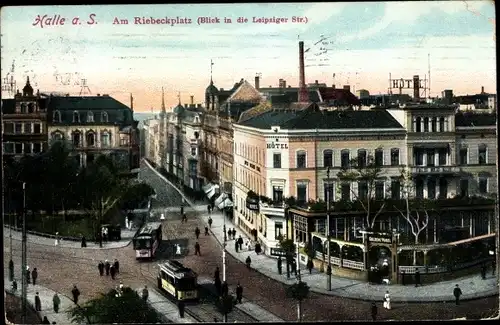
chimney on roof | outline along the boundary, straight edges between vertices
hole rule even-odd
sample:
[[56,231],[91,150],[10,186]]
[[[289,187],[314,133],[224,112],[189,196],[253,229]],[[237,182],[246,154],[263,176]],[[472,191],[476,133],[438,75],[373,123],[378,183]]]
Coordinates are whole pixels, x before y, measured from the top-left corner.
[[335,89],[336,89],[335,84],[332,84],[332,88]]
[[318,85],[318,80],[315,80],[315,84]]
[[98,93],[97,96],[100,96],[100,93]]
[[286,88],[286,80],[282,79],[279,79],[279,88]]
[[260,79],[259,75],[256,75],[255,78],[255,83],[254,81],[255,89],[257,89],[257,91],[260,87]]
[[414,97],[414,101],[417,101],[417,103],[420,99],[420,84],[419,75],[414,75],[413,78]]
[[194,103],[194,97],[192,94],[190,97],[190,104],[193,105]]
[[484,86],[481,86],[481,94],[484,94]]
[[343,88],[345,90],[350,91],[350,85],[344,85]]
[[300,86],[298,97],[298,102],[307,102],[309,101],[307,88],[306,89],[305,79],[305,75],[304,54],[304,42],[300,40],[299,45],[299,88]]

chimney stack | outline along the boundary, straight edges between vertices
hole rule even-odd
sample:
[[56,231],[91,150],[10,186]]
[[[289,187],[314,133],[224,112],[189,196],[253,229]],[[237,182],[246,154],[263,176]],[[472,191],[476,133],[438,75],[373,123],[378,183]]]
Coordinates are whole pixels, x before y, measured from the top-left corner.
[[307,88],[306,87],[305,80],[305,76],[304,55],[304,42],[300,40],[299,45],[299,87],[298,102],[307,102],[309,101]]
[[336,88],[335,84],[332,84],[332,88],[335,89],[336,89]]
[[194,97],[192,94],[190,97],[190,104],[193,105],[194,103]]
[[343,88],[345,90],[350,91],[350,85],[344,85]]
[[481,94],[484,94],[484,86],[481,86]]
[[257,74],[257,76],[255,76],[255,88],[258,90],[260,87],[260,78]]
[[414,101],[419,101],[420,99],[420,84],[419,75],[414,75],[413,78],[414,97]]

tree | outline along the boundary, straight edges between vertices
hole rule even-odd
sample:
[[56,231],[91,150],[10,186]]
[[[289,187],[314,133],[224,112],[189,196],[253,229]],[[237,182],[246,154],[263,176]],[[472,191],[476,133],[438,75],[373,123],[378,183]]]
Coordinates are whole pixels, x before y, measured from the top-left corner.
[[[378,181],[381,181],[384,177],[382,167],[378,165],[372,155],[368,155],[365,160],[363,156],[359,156],[350,160],[348,165],[336,174],[341,183],[349,183],[358,182],[358,192],[356,193],[350,185],[350,191],[359,203],[366,214],[366,229],[373,229],[377,218],[383,210],[386,204],[384,201],[379,207],[375,206],[374,192]],[[372,217],[373,212],[372,209],[374,205],[377,210],[374,216]]]
[[[410,172],[402,168],[400,177],[401,183],[401,194],[405,202],[405,206],[406,210],[404,212],[399,209],[395,206],[394,207],[407,222],[410,226],[411,231],[414,236],[415,244],[418,245],[419,243],[419,236],[424,229],[428,226],[429,220],[429,216],[424,204],[419,204],[419,206],[413,206],[410,202],[410,197],[414,197],[414,180]],[[417,265],[417,252],[418,251],[414,250],[413,259],[413,265]],[[419,209],[423,210],[424,216],[421,220],[421,215]]]
[[286,293],[287,297],[291,298],[297,301],[297,305],[298,321],[300,322],[302,318],[302,301],[308,297],[309,293],[309,286],[304,282],[300,281],[286,288]]
[[296,248],[295,244],[292,239],[282,239],[279,244],[285,253],[286,262],[287,266],[287,278],[290,278],[290,266],[292,262],[294,253]]
[[117,295],[117,291],[113,289],[107,293],[86,302],[85,304],[71,308],[68,313],[73,323],[117,324],[122,323],[154,323],[161,322],[161,318],[156,311],[149,306],[135,291],[128,287],[124,287],[120,295]]
[[154,189],[150,185],[146,183],[139,183],[137,184],[131,185],[122,198],[122,206],[127,210],[131,210],[135,209],[139,206],[146,200],[155,193]]

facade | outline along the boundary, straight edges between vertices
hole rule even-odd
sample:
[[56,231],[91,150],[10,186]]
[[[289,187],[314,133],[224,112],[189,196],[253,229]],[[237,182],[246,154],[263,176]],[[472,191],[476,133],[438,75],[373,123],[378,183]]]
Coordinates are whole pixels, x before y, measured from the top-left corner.
[[41,96],[38,91],[35,95],[28,76],[26,84],[21,94],[18,90],[13,99],[2,99],[2,105],[3,125],[2,125],[4,144],[3,142],[3,153],[4,157],[20,158],[25,155],[41,153],[47,149],[47,103],[48,99]]
[[146,120],[145,119],[143,127],[144,139],[144,157],[155,164],[155,165],[160,166],[161,162],[161,155],[159,141],[160,143],[159,130],[159,125],[161,121],[156,117],[155,118]]
[[104,154],[109,155],[122,167],[131,170],[139,167],[139,135],[137,127],[138,122],[133,120],[133,113],[132,109],[108,95],[101,95],[95,96],[68,96],[61,97],[51,96],[47,99],[48,111],[48,133],[49,141],[67,141],[73,150],[77,161],[80,166],[85,166],[95,159],[97,155]]

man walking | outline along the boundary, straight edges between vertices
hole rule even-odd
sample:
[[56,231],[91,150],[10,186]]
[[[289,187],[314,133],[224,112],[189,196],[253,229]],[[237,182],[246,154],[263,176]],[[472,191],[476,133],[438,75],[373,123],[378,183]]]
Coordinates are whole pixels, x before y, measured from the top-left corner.
[[220,279],[220,271],[218,266],[217,266],[214,273],[214,280],[216,279]]
[[104,272],[104,264],[101,260],[98,264],[99,275],[102,276],[103,276]]
[[251,259],[249,255],[246,259],[246,262],[245,260],[247,268],[250,270],[251,263]]
[[114,261],[113,267],[114,266],[116,274],[119,274],[120,272],[120,268],[119,270],[120,265],[118,260],[116,258]]
[[483,264],[481,268],[481,278],[484,280],[486,280],[486,277],[487,269],[485,264]]
[[235,239],[236,233],[235,227],[234,229],[233,227],[232,234],[232,238]]
[[30,284],[31,282],[31,272],[29,268],[29,267],[28,265],[26,271],[25,269],[26,274],[26,278],[27,284]]
[[195,255],[197,255],[201,256],[200,247],[199,243],[197,241],[195,244]]
[[310,259],[308,259],[307,266],[308,269],[310,274],[312,274],[312,270],[314,265],[313,264],[312,260]]
[[55,313],[58,313],[59,309],[59,308],[61,301],[57,293],[55,293],[53,297],[53,308]]
[[115,280],[116,270],[113,264],[112,266],[111,264],[110,269],[110,273],[112,280]]
[[35,310],[37,311],[41,311],[41,301],[39,295],[38,291],[37,293],[36,291],[35,300]]
[[105,268],[106,276],[109,276],[110,272],[110,266],[111,266],[109,261],[107,260],[105,260]]
[[147,285],[145,285],[142,291],[142,299],[145,301],[149,300],[148,299],[149,293],[147,287]]
[[240,250],[242,250],[243,240],[241,236],[241,234],[238,239],[239,249]]
[[78,304],[78,299],[80,295],[80,292],[76,285],[75,284],[72,290],[72,292],[73,300],[75,304]]
[[376,318],[378,311],[377,307],[375,302],[373,302],[371,306],[371,316],[373,321],[376,321]]
[[200,231],[200,230],[197,226],[195,230],[195,234],[197,241],[199,239]]
[[236,294],[237,302],[241,304],[242,303],[242,299],[243,289],[239,282],[238,282],[236,290]]
[[36,285],[36,283],[38,275],[37,268],[34,268],[32,272],[33,285]]
[[205,226],[205,236],[208,236],[209,234],[209,230],[207,226]]
[[415,272],[415,287],[417,287],[421,285],[420,274],[419,270],[417,269]]
[[207,207],[208,214],[211,215],[211,206],[210,203]]
[[211,228],[213,221],[211,217],[209,217],[208,222],[210,228]]
[[456,284],[456,287],[454,289],[453,294],[455,298],[455,301],[456,305],[459,305],[460,296],[462,295],[462,292],[458,284]]

